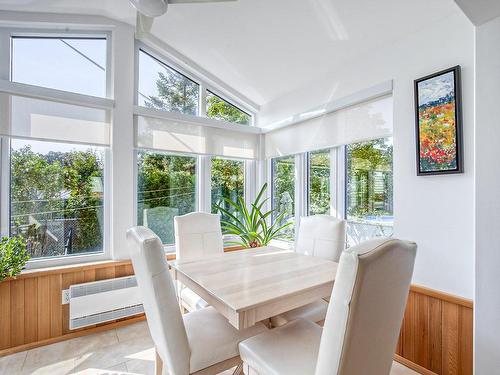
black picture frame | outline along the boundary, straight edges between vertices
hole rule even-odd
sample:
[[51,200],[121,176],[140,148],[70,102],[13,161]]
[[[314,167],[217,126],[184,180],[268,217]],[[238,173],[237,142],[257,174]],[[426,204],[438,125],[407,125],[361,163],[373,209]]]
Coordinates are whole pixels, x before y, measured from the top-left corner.
[[[416,168],[418,176],[464,173],[463,162],[463,134],[462,107],[461,76],[461,67],[458,65],[453,67],[440,71],[418,79],[417,78],[414,82],[415,125],[416,145]],[[454,97],[455,148],[455,155],[456,167],[448,169],[423,170],[422,165],[420,141],[421,140],[420,121],[419,85],[422,83],[450,73],[453,73]]]

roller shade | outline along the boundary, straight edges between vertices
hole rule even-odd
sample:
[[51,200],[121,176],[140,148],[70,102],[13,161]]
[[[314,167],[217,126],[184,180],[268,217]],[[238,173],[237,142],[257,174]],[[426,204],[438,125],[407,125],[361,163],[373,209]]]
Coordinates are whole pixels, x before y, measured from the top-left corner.
[[142,116],[136,116],[136,146],[139,148],[144,148],[183,153],[190,153],[248,159],[258,159],[259,135],[257,134],[238,131],[225,128],[220,128],[202,125],[185,121],[180,121],[168,119],[164,119]]
[[286,155],[290,155],[348,144],[361,141],[391,136],[393,127],[393,107],[392,96],[387,96],[342,109],[328,114],[266,133],[265,138],[265,154],[267,159]]
[[92,108],[57,102],[7,94],[0,94],[0,135],[7,136],[66,142],[102,145],[110,145],[110,115],[109,110]]

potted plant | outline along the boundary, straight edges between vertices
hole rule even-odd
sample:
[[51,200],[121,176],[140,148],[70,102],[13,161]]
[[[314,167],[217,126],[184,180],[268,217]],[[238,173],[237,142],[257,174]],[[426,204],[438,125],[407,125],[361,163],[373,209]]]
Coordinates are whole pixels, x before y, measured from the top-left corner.
[[0,282],[7,278],[15,276],[19,274],[26,264],[30,257],[27,250],[26,242],[22,236],[15,236],[13,237],[2,237],[0,241]]
[[[224,197],[223,200],[213,206],[217,211],[222,214],[221,225],[224,234],[229,235],[238,236],[240,240],[231,241],[227,243],[242,246],[246,248],[252,248],[265,246],[281,232],[293,223],[289,222],[282,224],[285,212],[279,213],[274,220],[272,224],[268,225],[268,219],[273,214],[277,212],[277,209],[272,209],[266,212],[263,211],[263,207],[270,198],[262,199],[267,188],[267,182],[262,187],[250,208],[246,207],[244,200],[239,196],[236,202]],[[226,202],[226,208],[221,204]]]

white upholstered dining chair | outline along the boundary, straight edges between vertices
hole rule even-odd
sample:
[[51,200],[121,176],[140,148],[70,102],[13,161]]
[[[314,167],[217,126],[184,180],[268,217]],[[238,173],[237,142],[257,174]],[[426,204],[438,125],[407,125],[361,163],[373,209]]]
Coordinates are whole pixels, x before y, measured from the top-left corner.
[[168,268],[164,251],[160,240],[150,229],[143,227],[135,227],[128,230],[127,235],[133,267],[142,296],[144,308],[148,325],[156,350],[156,374],[183,375],[193,374],[202,375],[215,374],[235,366],[240,362],[238,354],[238,343],[243,340],[268,329],[260,323],[246,330],[239,331],[229,324],[229,322],[212,307],[207,308],[182,315],[179,308],[176,297],[175,287]]
[[414,243],[393,239],[382,238],[368,241],[346,250],[342,253],[324,326],[323,328],[305,319],[299,319],[241,342],[239,346],[245,374],[254,375],[286,374],[291,375],[389,375],[402,321],[412,276],[417,245]]
[[[201,212],[196,212],[174,217],[174,223],[176,254],[176,259],[181,260],[191,260],[198,259],[203,257],[223,254],[224,249],[220,221],[220,215]],[[179,296],[181,304],[187,311],[194,311],[208,306],[208,303],[199,296],[193,291],[185,286],[179,285]]]
[[[345,221],[328,215],[315,215],[301,218],[299,225],[298,235],[295,244],[295,252],[311,256],[319,257],[333,261],[338,263],[341,253],[345,249],[346,229]],[[272,326],[277,327],[285,324],[290,321],[301,318],[309,320],[313,322],[320,322],[324,321],[328,307],[328,303],[321,299],[314,302],[287,312],[272,318],[271,321]]]

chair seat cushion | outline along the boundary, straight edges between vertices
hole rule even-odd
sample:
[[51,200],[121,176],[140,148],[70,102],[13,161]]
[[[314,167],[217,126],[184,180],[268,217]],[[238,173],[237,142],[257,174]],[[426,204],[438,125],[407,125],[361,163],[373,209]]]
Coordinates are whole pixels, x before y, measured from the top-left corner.
[[181,292],[181,301],[183,306],[189,311],[194,311],[202,309],[208,306],[209,304],[193,291],[191,289],[184,287]]
[[314,302],[300,307],[279,315],[275,317],[271,318],[271,323],[273,327],[278,327],[297,319],[305,319],[315,323],[317,323],[325,320],[328,308],[328,304],[325,300],[321,299]]
[[280,374],[295,375],[314,375],[322,332],[322,328],[316,324],[304,319],[297,319],[283,326],[270,330],[244,341],[239,344],[239,348],[241,359],[258,374],[263,375],[276,375]]
[[245,330],[238,330],[231,325],[224,316],[220,314],[212,307],[208,307],[200,310],[191,312],[183,315],[184,322],[191,352],[190,361],[190,372],[192,373],[239,355],[237,343],[268,330],[261,322]]

